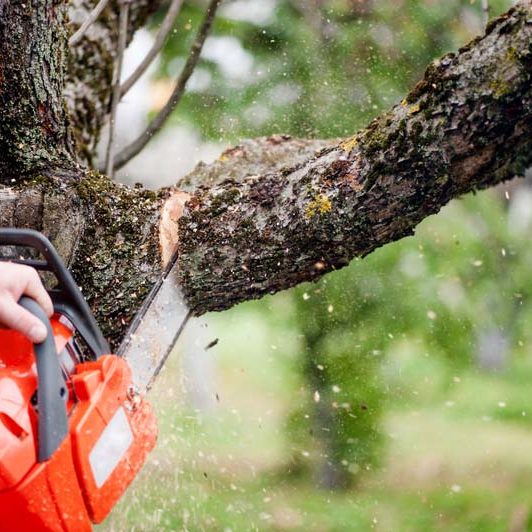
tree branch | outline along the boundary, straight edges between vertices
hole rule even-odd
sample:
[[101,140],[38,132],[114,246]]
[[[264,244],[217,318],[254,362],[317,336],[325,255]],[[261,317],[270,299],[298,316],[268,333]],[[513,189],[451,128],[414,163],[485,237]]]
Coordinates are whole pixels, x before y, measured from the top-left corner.
[[41,231],[47,235],[71,270],[89,302],[106,337],[116,346],[130,321],[162,271],[163,263],[163,220],[168,218],[165,207],[170,191],[166,190],[154,192],[139,188],[130,188],[112,181],[106,177],[85,173],[66,183],[62,179],[41,176],[37,179],[11,187],[0,188],[0,227],[30,227]]
[[187,84],[199,60],[203,46],[212,26],[217,9],[222,0],[210,0],[205,16],[195,39],[184,67],[179,75],[174,89],[166,104],[138,138],[118,153],[115,159],[115,169],[119,169],[141,152],[146,145],[162,127],[172,112],[178,105],[184,93]]
[[[116,61],[118,37],[119,2],[110,2],[100,15],[86,30],[82,38],[67,50],[66,86],[63,95],[67,105],[71,130],[75,140],[79,158],[92,166],[94,152],[100,137],[100,131],[109,118],[112,86],[113,66]],[[129,27],[127,42],[130,42],[136,30],[145,25],[149,17],[160,6],[161,0],[132,0],[130,4]],[[71,26],[78,29],[89,17],[94,5],[94,0],[71,0],[68,12]]]
[[[412,234],[417,223],[460,194],[490,186],[521,173],[532,161],[532,41],[531,6],[528,0],[489,24],[486,35],[429,67],[424,78],[403,101],[353,137],[342,142],[306,141],[279,136],[247,142],[226,152],[214,165],[202,165],[179,184],[194,195],[167,189],[155,192],[121,186],[104,177],[85,172],[71,162],[70,168],[54,167],[46,173],[37,164],[34,174],[0,188],[0,224],[32,227],[45,231],[60,248],[109,338],[118,341],[161,270],[165,259],[177,243],[179,254],[180,279],[187,299],[196,314],[226,308],[238,302],[271,293],[320,276],[401,237]],[[7,88],[4,56],[0,55],[0,93]],[[32,22],[45,33],[51,21],[33,18]],[[0,25],[4,9],[18,9],[18,4],[0,2]],[[21,158],[33,156],[21,150]],[[61,85],[48,85],[55,91]],[[71,172],[68,180],[62,172]]]
[[134,72],[129,76],[127,80],[123,82],[120,88],[121,96],[124,96],[146,71],[152,63],[161,50],[168,36],[172,30],[182,6],[183,0],[172,0],[171,4],[163,21],[152,46],[141,62],[136,68]]
[[74,46],[83,38],[86,33],[88,29],[98,18],[107,5],[109,0],[99,0],[97,4],[91,12],[90,12],[76,32],[69,38],[68,43],[70,46]]
[[[222,182],[211,176],[216,185],[196,192],[189,202],[184,216],[179,220],[180,280],[188,301],[195,314],[227,308],[237,303],[321,277],[326,272],[343,267],[356,257],[363,257],[378,247],[413,233],[416,225],[427,216],[436,212],[451,199],[472,190],[481,189],[522,173],[532,162],[532,32],[530,3],[526,2],[490,24],[487,35],[474,41],[455,54],[449,54],[428,68],[424,78],[403,101],[352,138],[325,149],[309,160],[294,167]],[[239,164],[239,151],[228,155],[228,165]]]
[[115,66],[113,70],[113,77],[112,92],[108,142],[106,151],[105,170],[108,176],[112,179],[114,174],[114,146],[117,111],[121,95],[120,84],[122,68],[127,39],[129,14],[129,3],[126,1],[122,1],[120,6],[119,21],[119,29],[117,51],[117,56]]

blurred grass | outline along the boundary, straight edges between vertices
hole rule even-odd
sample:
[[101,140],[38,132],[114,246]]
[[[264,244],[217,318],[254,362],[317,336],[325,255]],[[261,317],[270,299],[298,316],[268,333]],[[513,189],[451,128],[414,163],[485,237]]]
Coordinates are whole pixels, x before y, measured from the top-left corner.
[[213,354],[218,373],[215,391],[220,397],[211,411],[201,412],[186,408],[177,352],[150,397],[157,410],[160,426],[159,444],[145,468],[101,530],[218,530],[222,531],[283,530],[342,531],[346,530],[411,531],[440,530],[479,531],[528,530],[532,496],[532,435],[529,385],[532,375],[531,356],[516,357],[504,373],[492,374],[465,367],[459,373],[447,370],[440,357],[428,357],[412,342],[396,343],[382,370],[383,386],[390,386],[392,391],[385,420],[386,454],[380,469],[370,472],[356,489],[339,494],[315,489],[311,479],[289,475],[282,422],[293,398],[300,390],[291,355],[299,339],[290,337],[290,324],[274,323],[261,317],[260,303],[251,302],[220,315],[210,316],[210,327],[220,338],[219,348]]

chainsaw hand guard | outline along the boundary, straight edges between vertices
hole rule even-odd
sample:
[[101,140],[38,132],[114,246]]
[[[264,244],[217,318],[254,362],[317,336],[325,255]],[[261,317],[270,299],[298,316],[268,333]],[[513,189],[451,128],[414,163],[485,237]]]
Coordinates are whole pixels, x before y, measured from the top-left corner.
[[20,305],[43,322],[47,330],[47,336],[43,343],[33,345],[36,360],[38,383],[37,392],[38,424],[38,462],[44,462],[50,458],[67,436],[68,432],[68,422],[66,406],[67,394],[67,389],[58,358],[53,334],[50,322],[42,308],[33,299],[23,296],[19,301]]
[[41,271],[51,272],[57,280],[57,286],[52,289],[48,290],[56,311],[64,315],[74,324],[93,354],[94,358],[110,353],[110,347],[101,332],[95,320],[89,307],[72,276],[65,266],[56,250],[43,234],[33,230],[28,229],[0,228],[0,246],[13,246],[21,248],[29,248],[38,252],[45,260],[25,258],[0,256],[0,260],[4,260],[29,266]]

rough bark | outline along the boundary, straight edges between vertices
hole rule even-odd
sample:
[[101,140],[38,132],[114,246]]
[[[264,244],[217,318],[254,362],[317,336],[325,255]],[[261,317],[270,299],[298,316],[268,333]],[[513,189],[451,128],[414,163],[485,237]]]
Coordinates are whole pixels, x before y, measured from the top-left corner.
[[93,309],[105,335],[113,342],[119,341],[127,325],[160,274],[163,265],[160,227],[165,199],[169,196],[167,191],[154,192],[139,188],[130,188],[112,182],[104,177],[86,174],[83,179],[75,179],[65,182],[60,178],[42,176],[13,187],[0,188],[0,226],[17,227],[30,227],[40,230],[49,237],[71,269]]
[[[241,165],[240,176],[197,191],[188,203],[186,213],[179,221],[180,279],[188,300],[195,313],[228,308],[236,303],[318,278],[329,271],[343,267],[355,257],[363,257],[378,247],[413,233],[416,225],[427,216],[436,212],[451,199],[472,190],[484,188],[523,173],[532,160],[532,31],[530,2],[526,2],[492,23],[484,37],[475,40],[455,54],[450,54],[428,67],[424,78],[402,102],[378,118],[354,137],[328,148],[302,164],[256,175],[253,168],[247,173],[239,160],[243,156],[237,149],[228,154],[227,167]],[[224,176],[224,168],[218,163],[218,176]]]
[[72,167],[75,158],[73,144],[70,137],[65,107],[61,95],[64,85],[64,54],[66,39],[65,23],[66,17],[63,2],[55,0],[43,0],[35,13],[33,2],[0,2],[0,104],[2,115],[0,123],[0,177],[4,181],[35,170],[39,171],[50,166],[68,168]]
[[[104,122],[105,109],[97,110],[94,124],[83,123],[94,119],[88,106],[94,98],[103,98],[80,73],[77,78],[87,88],[74,96],[65,84],[64,7],[60,2],[34,0],[33,6],[50,6],[48,11],[23,15],[21,4],[0,2],[0,46],[7,51],[20,30],[36,37],[37,44],[19,37],[19,50],[0,54],[0,96],[3,108],[0,159],[0,224],[36,227],[49,235],[71,266],[106,333],[117,341],[161,270],[164,260],[178,237],[180,277],[189,303],[196,314],[220,309],[318,277],[386,243],[412,233],[416,224],[454,197],[471,190],[487,187],[521,173],[532,160],[531,9],[529,0],[492,23],[485,36],[428,68],[426,75],[405,100],[355,136],[342,142],[302,141],[279,136],[247,142],[226,152],[213,166],[201,166],[180,184],[193,195],[176,228],[184,196],[172,190],[153,192],[121,186],[77,166],[86,148],[74,149],[70,138],[80,138],[79,126],[90,139]],[[101,50],[93,56],[100,81],[109,64]],[[38,114],[41,83],[47,83],[46,113]],[[81,110],[71,111],[69,123],[63,101],[80,102]],[[34,144],[18,147],[10,127]],[[14,62],[34,69],[17,77]],[[48,41],[44,57],[32,51]],[[46,65],[59,65],[49,80]],[[50,112],[53,119],[50,131],[45,127]]]

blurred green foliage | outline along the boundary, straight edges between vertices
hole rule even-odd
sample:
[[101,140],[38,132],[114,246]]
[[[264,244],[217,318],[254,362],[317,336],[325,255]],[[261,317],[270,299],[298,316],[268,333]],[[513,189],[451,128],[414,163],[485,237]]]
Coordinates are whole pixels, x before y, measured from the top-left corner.
[[[497,194],[489,193],[480,198],[469,197],[448,207],[446,217],[435,217],[422,225],[417,236],[388,246],[338,272],[329,275],[315,285],[305,285],[293,290],[294,310],[298,327],[304,338],[300,367],[309,391],[291,419],[289,426],[299,454],[308,448],[313,438],[318,438],[319,463],[344,471],[341,483],[346,484],[345,471],[355,477],[372,466],[380,449],[379,424],[384,402],[414,402],[438,396],[452,386],[452,376],[471,366],[498,371],[507,369],[513,352],[516,356],[532,344],[529,324],[532,318],[529,264],[532,258],[527,231],[509,223],[506,203]],[[522,418],[523,404],[521,400],[511,409],[499,409],[495,414]]]
[[287,425],[296,464],[302,466],[312,464],[316,483],[323,488],[334,489],[348,486],[363,472],[371,469],[377,460],[381,441],[380,422],[383,395],[383,388],[379,373],[382,352],[380,340],[367,333],[364,324],[366,316],[371,317],[371,308],[379,299],[364,298],[360,284],[353,282],[352,268],[333,274],[332,279],[323,280],[316,286],[302,286],[293,291],[294,311],[297,322],[296,326],[303,338],[298,367],[307,393],[302,395],[300,404],[295,406]]
[[[325,138],[351,135],[381,111],[398,102],[419,79],[428,63],[449,51],[455,50],[481,31],[480,0],[449,0],[442,2],[431,0],[266,0],[264,4],[276,7],[269,15],[252,22],[253,16],[245,11],[254,11],[261,2],[256,0],[248,7],[247,2],[226,0],[215,25],[212,42],[230,62],[240,64],[241,68],[224,68],[225,61],[210,54],[202,62],[189,91],[175,116],[192,124],[206,137],[227,142],[249,137],[278,133]],[[183,62],[203,13],[204,2],[188,0],[178,21],[175,35],[165,48],[160,73],[161,77],[172,77]],[[500,13],[510,5],[509,0],[490,0],[492,13]]]
[[[505,369],[508,353],[519,353],[531,340],[526,324],[530,323],[531,313],[528,265],[531,259],[524,232],[515,231],[507,222],[507,202],[495,194],[484,194],[482,200],[473,197],[452,205],[452,214],[427,224],[416,239],[409,239],[387,247],[314,285],[295,288],[287,312],[294,335],[302,337],[296,364],[304,392],[293,401],[286,425],[292,457],[292,471],[312,470],[318,484],[329,488],[347,486],[378,463],[384,439],[380,427],[382,413],[398,401],[406,402],[429,398],[453,385],[451,376],[471,364],[490,369]],[[260,23],[233,8],[243,2],[227,2],[216,23],[210,46],[174,119],[187,122],[208,138],[229,142],[245,137],[283,132],[297,136],[334,137],[350,135],[384,109],[398,102],[421,76],[427,64],[475,36],[481,29],[480,1],[399,0],[394,2],[382,0],[277,0],[275,9]],[[165,47],[159,75],[163,79],[171,78],[183,62],[203,12],[203,3],[188,0],[176,26],[176,36]],[[509,7],[509,0],[490,1],[492,12],[498,13]],[[401,363],[412,378],[396,377]],[[231,56],[236,69],[227,68],[223,55]],[[435,369],[439,378],[427,376],[426,369]],[[522,412],[518,407],[513,414],[519,418]]]

